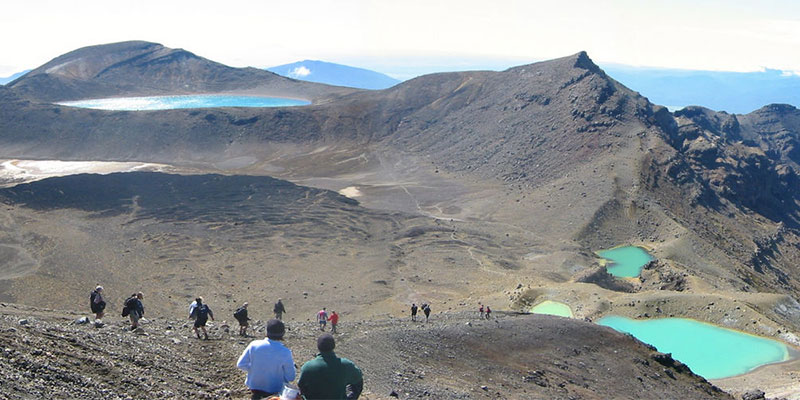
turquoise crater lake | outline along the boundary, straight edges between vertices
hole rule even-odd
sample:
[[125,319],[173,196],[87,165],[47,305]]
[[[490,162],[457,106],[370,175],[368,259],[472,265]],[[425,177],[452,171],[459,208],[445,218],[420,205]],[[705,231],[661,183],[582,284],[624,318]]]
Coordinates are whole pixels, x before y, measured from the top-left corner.
[[632,246],[625,246],[601,251],[597,253],[600,257],[612,261],[607,267],[608,274],[618,277],[637,277],[641,272],[644,265],[653,260],[653,257],[640,247]]
[[116,98],[90,99],[56,103],[65,106],[104,110],[127,111],[142,111],[176,109],[230,107],[280,107],[309,105],[309,101],[284,98],[268,97],[208,94],[210,95],[159,96]]
[[600,319],[597,323],[634,336],[641,341],[657,348],[662,353],[672,353],[672,357],[689,366],[693,372],[707,379],[719,379],[746,373],[760,366],[789,359],[789,349],[784,343],[766,338],[748,334],[689,319],[677,318],[670,318],[646,320],[635,320],[618,316],[608,316]]

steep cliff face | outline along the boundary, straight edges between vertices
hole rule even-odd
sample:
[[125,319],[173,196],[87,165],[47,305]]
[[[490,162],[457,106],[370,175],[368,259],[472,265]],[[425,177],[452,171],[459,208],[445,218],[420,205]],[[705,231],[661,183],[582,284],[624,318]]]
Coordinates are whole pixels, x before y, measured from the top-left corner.
[[792,125],[797,119],[797,110],[789,106],[769,106],[751,114],[741,116],[719,113],[697,107],[690,107],[674,113],[678,127],[676,134],[670,137],[672,145],[684,156],[686,161],[708,190],[738,207],[753,211],[775,222],[782,222],[792,228],[800,227],[800,198],[797,162],[796,158],[797,132]]

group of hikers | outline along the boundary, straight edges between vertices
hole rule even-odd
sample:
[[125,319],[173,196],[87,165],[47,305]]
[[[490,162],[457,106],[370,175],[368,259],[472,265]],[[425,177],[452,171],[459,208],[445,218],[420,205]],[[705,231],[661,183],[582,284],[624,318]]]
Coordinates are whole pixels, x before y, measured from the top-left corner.
[[317,320],[319,324],[321,331],[324,331],[327,323],[329,320],[331,323],[331,333],[336,333],[337,323],[338,325],[339,315],[333,309],[329,316],[324,306],[317,314]]
[[[334,310],[329,315],[325,306],[316,315],[321,331],[325,331],[327,322],[331,322],[331,333],[322,334],[317,341],[318,354],[301,367],[296,390],[289,384],[297,377],[292,352],[282,343],[286,329],[281,317],[287,312],[281,298],[273,306],[275,317],[267,322],[265,339],[252,341],[247,347],[237,361],[237,367],[247,373],[246,384],[251,393],[251,399],[265,399],[283,394],[282,399],[288,395],[293,399],[358,399],[363,388],[363,378],[360,369],[350,360],[338,357],[334,352],[335,342],[332,333],[336,333],[339,316]],[[194,320],[193,330],[197,338],[209,339],[206,326],[209,318],[214,321],[214,313],[201,297],[197,297],[189,306],[189,318]],[[122,315],[130,318],[132,331],[139,329],[139,320],[144,316],[143,294],[138,291],[125,300]],[[96,318],[96,323],[103,317],[106,304],[102,286],[98,286],[90,293],[90,307]],[[240,326],[239,334],[246,337],[250,319],[248,315],[248,303],[244,302],[233,314]],[[411,320],[416,321],[419,308],[424,313],[427,322],[431,312],[430,304],[424,303],[419,307],[414,302],[411,307]],[[479,311],[481,319],[490,319],[492,310],[489,306],[479,303]]]
[[491,317],[491,312],[492,312],[491,308],[487,305],[484,306],[482,303],[479,303],[479,310],[480,318],[483,319],[490,319]]
[[426,303],[424,303],[419,307],[414,303],[412,303],[411,310],[411,318],[412,322],[417,320],[417,315],[418,309],[420,309],[421,308],[425,316],[427,322],[429,318],[431,312],[430,305]]
[[[363,388],[363,378],[360,369],[350,360],[338,357],[334,351],[336,339],[329,333],[324,333],[317,340],[318,354],[301,367],[296,390],[289,384],[297,377],[292,352],[282,343],[286,329],[281,319],[286,310],[280,298],[273,307],[275,318],[268,321],[266,327],[267,338],[260,340],[254,340],[245,349],[237,362],[237,367],[247,373],[246,384],[251,393],[251,399],[284,398],[299,399],[358,399]],[[189,306],[189,318],[194,320],[194,332],[198,338],[208,339],[206,325],[209,319],[214,320],[214,313],[201,297],[197,297]],[[125,300],[122,315],[130,318],[132,331],[139,328],[139,321],[144,314],[143,294],[138,291]],[[103,317],[106,304],[102,286],[98,286],[90,293],[90,307],[98,322]],[[248,303],[246,302],[232,314],[240,325],[239,335],[245,336],[249,324]],[[317,313],[320,329],[324,331],[326,322],[331,321],[331,333],[335,333],[339,315],[333,310],[329,316],[325,307]]]

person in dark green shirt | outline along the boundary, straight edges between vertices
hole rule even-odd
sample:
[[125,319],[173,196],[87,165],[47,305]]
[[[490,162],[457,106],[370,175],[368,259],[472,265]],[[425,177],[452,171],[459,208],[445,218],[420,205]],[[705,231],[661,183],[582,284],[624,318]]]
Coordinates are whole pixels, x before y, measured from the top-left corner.
[[363,378],[361,370],[350,360],[338,357],[333,351],[335,347],[333,335],[325,333],[317,339],[317,346],[320,353],[313,359],[307,362],[302,366],[298,383],[301,394],[306,400],[321,399],[357,399],[363,389]]

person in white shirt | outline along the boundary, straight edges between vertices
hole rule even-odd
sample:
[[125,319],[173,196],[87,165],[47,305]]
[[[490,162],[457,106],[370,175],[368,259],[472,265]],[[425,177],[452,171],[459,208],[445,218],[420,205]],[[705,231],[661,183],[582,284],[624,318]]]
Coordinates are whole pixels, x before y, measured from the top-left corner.
[[247,372],[247,377],[245,383],[251,392],[253,400],[263,399],[281,393],[284,384],[293,381],[296,376],[292,352],[282,342],[285,331],[285,326],[280,320],[272,319],[267,323],[267,339],[251,341],[238,360],[237,367]]

